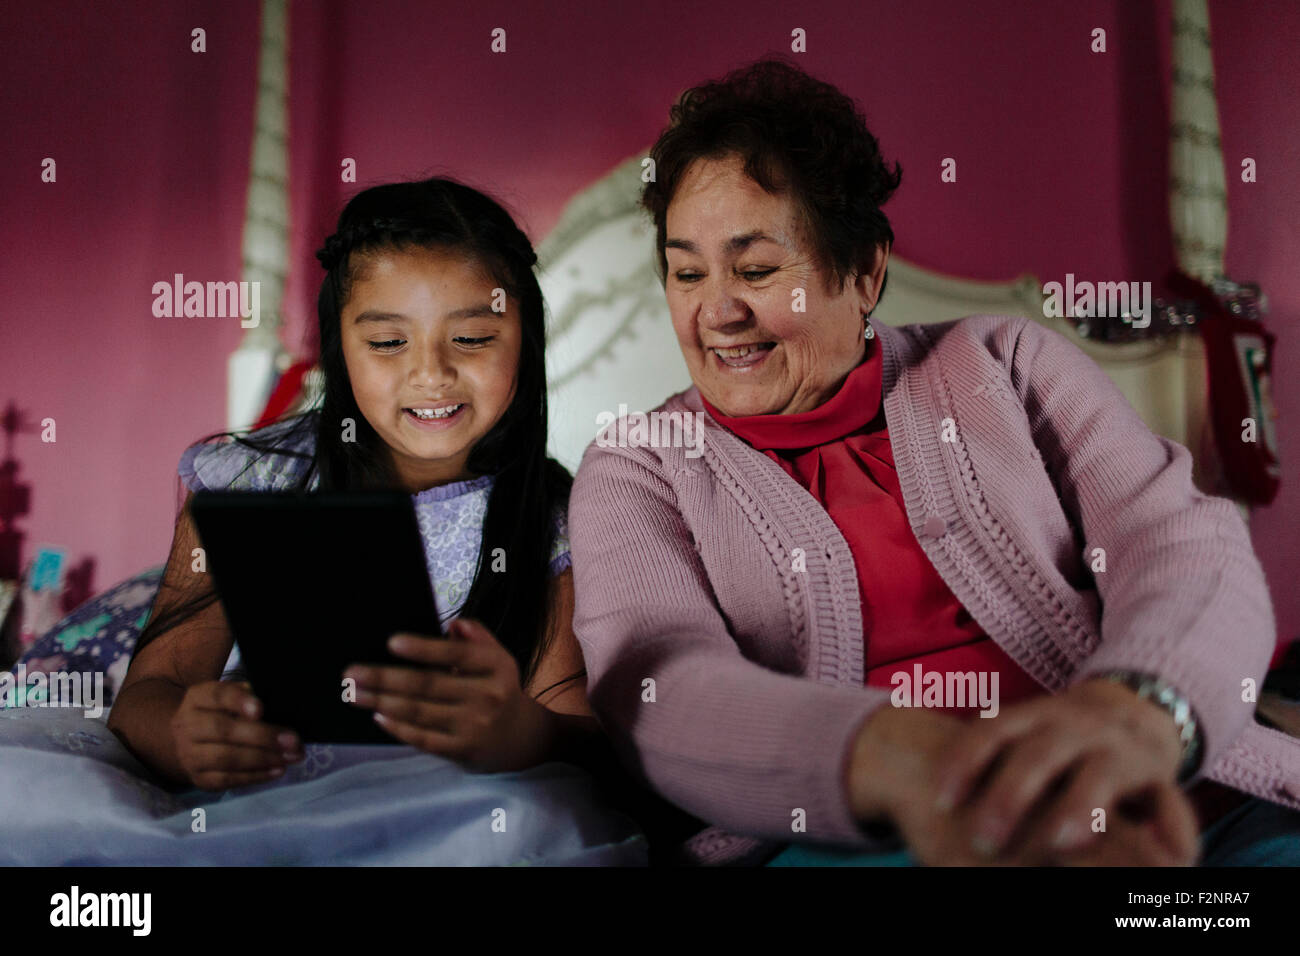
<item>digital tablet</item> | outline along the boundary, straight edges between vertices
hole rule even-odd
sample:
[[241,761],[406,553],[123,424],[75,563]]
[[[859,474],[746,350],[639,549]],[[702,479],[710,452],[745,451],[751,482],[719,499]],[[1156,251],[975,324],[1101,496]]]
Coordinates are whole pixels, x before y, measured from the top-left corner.
[[207,562],[253,689],[263,706],[263,721],[292,728],[306,742],[401,743],[373,722],[373,710],[344,701],[343,671],[351,664],[419,665],[391,654],[385,644],[396,631],[436,636],[442,633],[412,500],[398,491],[336,494],[199,491],[192,496],[191,509]]

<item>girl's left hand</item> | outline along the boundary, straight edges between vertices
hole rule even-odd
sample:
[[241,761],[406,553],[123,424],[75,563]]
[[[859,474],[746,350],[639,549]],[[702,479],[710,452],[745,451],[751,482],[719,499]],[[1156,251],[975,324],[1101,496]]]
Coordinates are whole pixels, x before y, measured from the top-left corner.
[[373,709],[377,723],[396,738],[428,752],[451,758],[475,772],[498,772],[524,769],[542,761],[550,746],[547,737],[550,727],[547,710],[523,692],[517,662],[484,625],[475,621],[458,618],[448,626],[448,639],[396,633],[389,641],[390,652],[423,666],[416,667],[353,665],[342,676],[356,680],[356,705]]

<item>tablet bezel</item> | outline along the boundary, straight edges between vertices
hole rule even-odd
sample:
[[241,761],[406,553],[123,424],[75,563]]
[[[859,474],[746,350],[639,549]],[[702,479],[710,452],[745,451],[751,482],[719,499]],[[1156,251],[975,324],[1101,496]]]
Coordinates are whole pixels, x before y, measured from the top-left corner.
[[[191,510],[208,565],[253,689],[263,704],[263,721],[290,727],[306,742],[401,744],[374,722],[372,709],[344,701],[343,669],[353,662],[418,667],[386,650],[387,637],[399,631],[436,636],[443,634],[412,500],[401,492],[306,493],[288,492],[199,491],[191,499]],[[318,646],[309,658],[282,634],[316,629]],[[369,600],[367,590],[383,595],[383,600]],[[337,667],[331,696],[329,675]]]

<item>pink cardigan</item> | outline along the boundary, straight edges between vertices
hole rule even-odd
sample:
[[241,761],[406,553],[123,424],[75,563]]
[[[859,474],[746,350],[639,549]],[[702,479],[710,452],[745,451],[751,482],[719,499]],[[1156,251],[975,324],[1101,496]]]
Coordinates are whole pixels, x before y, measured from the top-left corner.
[[[940,575],[989,636],[1050,692],[1111,668],[1159,673],[1188,696],[1205,736],[1201,776],[1300,810],[1300,740],[1254,723],[1249,681],[1260,687],[1277,638],[1269,593],[1246,528],[1232,503],[1194,488],[1188,449],[1151,432],[1105,373],[1066,337],[1024,317],[978,315],[934,325],[876,326],[883,351],[885,413],[911,528]],[[843,778],[852,743],[865,718],[889,701],[889,690],[863,687],[863,636],[855,565],[844,538],[815,499],[771,461],[710,419],[695,388],[671,397],[659,410],[704,414],[703,455],[693,447],[588,447],[569,504],[576,596],[574,629],[584,651],[592,706],[626,760],[660,793],[711,826],[683,847],[686,860],[706,863],[753,862],[780,843],[818,841],[872,850],[880,845],[857,826],[847,804]],[[1105,571],[1091,572],[1095,548],[1105,549]],[[807,831],[793,832],[801,810]]]

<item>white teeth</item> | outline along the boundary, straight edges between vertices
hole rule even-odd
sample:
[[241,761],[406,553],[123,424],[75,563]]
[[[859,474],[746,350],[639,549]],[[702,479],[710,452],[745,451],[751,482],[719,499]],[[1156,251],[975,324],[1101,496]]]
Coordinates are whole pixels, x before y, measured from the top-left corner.
[[463,403],[438,409],[410,409],[411,412],[421,419],[439,419],[448,417],[456,412],[462,407]]
[[717,348],[713,349],[721,358],[728,359],[739,359],[758,351],[766,350],[769,346],[757,344],[732,348]]

